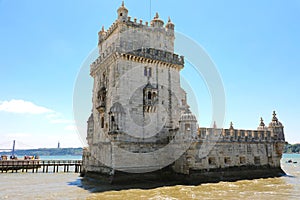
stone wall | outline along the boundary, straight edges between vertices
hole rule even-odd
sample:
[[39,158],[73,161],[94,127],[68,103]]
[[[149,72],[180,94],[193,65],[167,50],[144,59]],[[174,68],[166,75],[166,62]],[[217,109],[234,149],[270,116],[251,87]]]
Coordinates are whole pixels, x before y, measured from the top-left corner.
[[[184,174],[188,174],[192,171],[208,171],[211,169],[221,169],[237,167],[248,166],[258,167],[263,166],[267,166],[273,168],[280,167],[280,160],[282,156],[283,150],[285,143],[284,141],[260,142],[235,142],[219,140],[215,142],[208,140],[203,140],[199,139],[198,141],[193,143],[187,152],[179,159],[175,163],[173,167],[175,172]],[[204,149],[210,146],[206,143],[213,144],[212,148]]]

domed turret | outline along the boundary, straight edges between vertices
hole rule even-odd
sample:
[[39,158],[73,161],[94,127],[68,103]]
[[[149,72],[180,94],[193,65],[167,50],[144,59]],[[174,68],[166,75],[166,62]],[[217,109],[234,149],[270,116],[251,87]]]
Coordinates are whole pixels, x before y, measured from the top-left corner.
[[234,130],[233,123],[234,122],[230,122],[230,128],[228,129],[233,130]]
[[181,116],[179,121],[182,122],[197,122],[197,120],[195,116],[195,114],[194,116],[188,108]]
[[263,118],[261,117],[259,126],[258,126],[257,130],[264,130],[268,128],[266,127],[263,119]]
[[175,26],[172,22],[169,16],[168,23],[166,24],[166,28],[170,30],[174,30]]
[[113,104],[114,105],[110,108],[109,117],[109,132],[112,133],[119,133],[117,132],[122,131],[125,125],[125,111],[122,105],[118,102],[117,102]]
[[114,103],[110,110],[110,113],[125,113],[125,111],[122,105],[118,102]]
[[280,122],[276,116],[277,115],[275,110],[274,112],[273,110],[273,116],[272,120],[269,124],[269,127],[282,127],[282,123]]
[[273,117],[271,123],[270,121],[268,129],[272,132],[271,133],[275,140],[277,140],[284,141],[285,139],[284,132],[283,128],[284,128],[282,124],[278,119],[276,116],[276,112],[274,110],[273,115]]
[[103,25],[101,31],[98,32],[99,42],[98,40],[98,45],[103,41],[106,34],[106,32],[104,27]]
[[164,24],[163,19],[162,21],[159,17],[159,15],[157,12],[156,15],[152,21],[151,22],[151,26],[154,27],[163,27]]
[[128,17],[128,9],[125,7],[124,2],[125,1],[122,1],[122,5],[119,7],[117,11],[118,15],[118,21],[123,22],[127,21]]
[[194,116],[188,108],[187,108],[183,114],[181,116],[179,122],[179,129],[180,133],[185,135],[189,137],[196,137],[198,128],[197,125],[197,120],[195,116],[195,114]]

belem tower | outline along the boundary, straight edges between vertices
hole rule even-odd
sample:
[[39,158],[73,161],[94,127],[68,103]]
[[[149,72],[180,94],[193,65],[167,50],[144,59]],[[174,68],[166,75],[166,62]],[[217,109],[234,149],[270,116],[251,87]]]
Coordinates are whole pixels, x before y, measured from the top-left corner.
[[217,128],[216,124],[211,128],[199,128],[197,119],[191,112],[187,103],[186,93],[180,86],[180,72],[184,67],[184,57],[174,54],[175,26],[170,19],[165,23],[157,14],[149,24],[128,16],[128,9],[123,4],[117,9],[118,18],[108,30],[103,29],[98,33],[99,39],[98,43],[99,57],[90,65],[90,74],[94,80],[92,100],[93,104],[92,113],[88,120],[87,137],[88,147],[84,148],[82,176],[92,176],[103,177],[111,182],[126,181],[138,177],[144,179],[158,180],[165,179],[189,184],[213,181],[280,176],[285,173],[279,168],[285,142],[283,126],[277,117],[275,111],[269,125],[265,125],[262,118],[256,130],[236,130],[231,122],[229,129]]

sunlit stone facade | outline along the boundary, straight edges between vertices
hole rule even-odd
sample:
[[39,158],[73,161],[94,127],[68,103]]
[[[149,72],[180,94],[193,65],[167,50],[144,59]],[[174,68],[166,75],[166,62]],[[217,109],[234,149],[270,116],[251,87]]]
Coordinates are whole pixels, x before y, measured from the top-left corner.
[[[138,173],[144,173],[165,169],[173,173],[187,176],[214,170],[219,172],[226,169],[244,167],[257,169],[261,167],[271,169],[276,168],[280,169],[280,161],[285,142],[284,137],[283,126],[278,120],[274,111],[270,125],[266,127],[262,119],[257,130],[236,130],[231,123],[230,129],[218,129],[216,125],[212,128],[199,128],[197,119],[191,112],[187,103],[186,94],[180,84],[180,72],[184,67],[184,57],[174,54],[174,25],[169,18],[166,24],[160,19],[158,13],[149,24],[136,19],[131,19],[128,15],[128,9],[123,5],[117,10],[118,18],[108,30],[103,29],[98,33],[99,37],[98,46],[100,55],[91,65],[90,74],[94,80],[92,100],[93,104],[92,113],[88,121],[87,139],[88,147],[84,149],[83,160],[83,174],[95,173],[102,175],[117,176],[118,171]],[[153,153],[147,158],[148,153]],[[171,145],[169,149],[165,147]]]

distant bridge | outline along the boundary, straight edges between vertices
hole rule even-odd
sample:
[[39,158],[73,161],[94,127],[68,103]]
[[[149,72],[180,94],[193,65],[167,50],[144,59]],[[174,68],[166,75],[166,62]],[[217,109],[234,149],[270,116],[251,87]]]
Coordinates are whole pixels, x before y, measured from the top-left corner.
[[[8,141],[0,144],[0,147],[2,146],[4,148],[0,148],[0,150],[1,151],[7,151],[12,153],[13,155],[15,151],[16,142],[14,139],[12,142],[12,148],[9,149],[8,146],[8,144],[11,144],[11,141]],[[33,147],[33,146],[25,144],[19,141],[18,140],[19,147],[21,144],[21,149],[20,147],[17,149],[21,150],[22,146],[23,148],[26,147]]]

